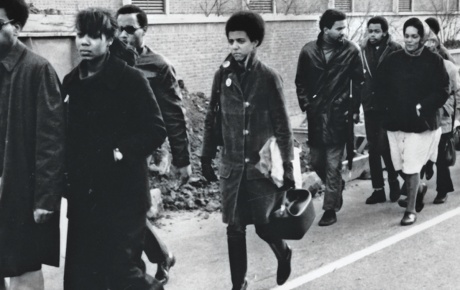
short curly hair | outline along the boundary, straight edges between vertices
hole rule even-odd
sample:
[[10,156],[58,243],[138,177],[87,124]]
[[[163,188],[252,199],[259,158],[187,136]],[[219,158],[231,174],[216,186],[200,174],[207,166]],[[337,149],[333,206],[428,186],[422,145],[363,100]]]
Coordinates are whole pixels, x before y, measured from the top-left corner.
[[119,15],[130,14],[131,14],[135,13],[139,24],[145,31],[148,25],[148,19],[146,14],[141,8],[137,6],[132,4],[127,4],[129,5],[125,5],[118,10],[116,14],[117,19]]
[[319,27],[322,33],[325,27],[331,29],[335,22],[337,21],[341,21],[346,19],[346,14],[341,11],[334,9],[327,9],[322,15],[319,22]]
[[245,31],[251,41],[258,41],[257,47],[262,44],[265,34],[265,23],[262,17],[258,13],[251,11],[240,11],[231,15],[227,22],[225,27],[227,39],[230,31]]
[[100,38],[104,34],[108,38],[114,38],[118,27],[116,19],[114,18],[109,10],[101,8],[89,8],[78,12],[76,18],[75,27],[80,33],[85,34],[93,38]]
[[28,19],[29,15],[29,10],[28,6],[25,2],[24,0],[12,0],[8,1],[0,1],[0,8],[3,8],[5,11],[7,16],[10,20],[14,20],[13,23],[17,23],[22,27],[24,27]]

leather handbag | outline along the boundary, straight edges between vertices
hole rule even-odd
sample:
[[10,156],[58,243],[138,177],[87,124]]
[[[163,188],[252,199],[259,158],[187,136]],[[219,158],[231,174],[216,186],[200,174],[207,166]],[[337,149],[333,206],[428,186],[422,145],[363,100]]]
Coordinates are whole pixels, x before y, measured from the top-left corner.
[[445,145],[443,149],[443,152],[439,152],[439,154],[442,154],[441,163],[445,166],[451,166],[455,165],[456,159],[456,154],[455,143],[453,135],[451,137],[447,139]]
[[270,226],[276,236],[282,239],[297,240],[301,240],[311,226],[316,216],[311,193],[305,189],[291,189],[284,194],[284,201],[280,209],[273,212],[270,216]]

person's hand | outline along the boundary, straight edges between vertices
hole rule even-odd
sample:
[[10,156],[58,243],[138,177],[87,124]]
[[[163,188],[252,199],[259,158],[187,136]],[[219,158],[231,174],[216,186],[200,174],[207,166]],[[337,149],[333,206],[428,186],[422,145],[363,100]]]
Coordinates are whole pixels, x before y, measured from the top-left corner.
[[283,177],[283,186],[279,189],[285,191],[295,187],[295,183],[293,171],[293,166],[292,162],[284,162],[283,165],[284,172]]
[[192,174],[192,170],[191,165],[187,165],[187,166],[182,167],[178,169],[180,177],[180,186],[181,186],[187,183],[189,179],[191,174]]
[[35,209],[34,212],[34,218],[35,222],[39,224],[44,223],[49,220],[54,212],[43,209]]
[[353,120],[355,124],[358,124],[360,122],[360,118],[359,113],[354,113],[353,116]]
[[210,182],[217,181],[218,179],[212,167],[212,159],[208,157],[201,157],[201,166],[202,174],[208,182]]

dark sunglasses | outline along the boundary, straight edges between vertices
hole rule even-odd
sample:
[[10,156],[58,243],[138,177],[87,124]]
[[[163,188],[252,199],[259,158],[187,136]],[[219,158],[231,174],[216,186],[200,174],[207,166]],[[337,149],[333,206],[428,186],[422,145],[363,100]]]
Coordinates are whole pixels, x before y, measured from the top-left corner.
[[141,29],[141,27],[138,27],[136,28],[130,25],[126,26],[123,26],[119,27],[120,31],[121,34],[124,30],[125,31],[129,34],[133,34],[137,31],[135,30]]
[[4,26],[14,21],[14,19],[11,19],[11,20],[4,22],[0,22],[0,30],[2,30],[3,26]]

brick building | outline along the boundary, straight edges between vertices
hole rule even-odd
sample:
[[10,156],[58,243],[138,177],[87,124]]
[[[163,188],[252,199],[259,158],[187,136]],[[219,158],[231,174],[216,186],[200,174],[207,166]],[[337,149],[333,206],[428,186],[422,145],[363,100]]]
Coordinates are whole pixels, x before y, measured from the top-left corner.
[[148,0],[141,1],[131,0],[34,0],[32,4],[36,13],[32,15],[22,34],[23,41],[52,62],[61,78],[78,62],[73,40],[73,17],[78,10],[92,6],[109,8],[114,11],[123,5],[131,3],[144,7],[149,13],[149,31],[146,38],[146,44],[169,59],[174,65],[179,76],[183,78],[189,91],[201,91],[209,95],[213,74],[228,53],[224,28],[228,15],[235,11],[243,9],[251,9],[261,12],[267,23],[267,34],[263,44],[259,49],[259,57],[280,72],[284,80],[289,112],[291,116],[299,115],[294,83],[298,54],[302,46],[307,42],[315,39],[319,31],[317,22],[320,14],[327,8],[338,8],[349,14],[349,37],[356,41],[362,39],[366,20],[373,15],[385,15],[390,23],[392,33],[400,40],[402,35],[402,21],[412,16],[417,16],[423,19],[434,15],[440,11],[449,11],[454,14],[458,13],[460,0],[435,1],[429,0],[242,0]]

